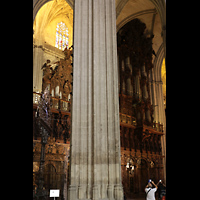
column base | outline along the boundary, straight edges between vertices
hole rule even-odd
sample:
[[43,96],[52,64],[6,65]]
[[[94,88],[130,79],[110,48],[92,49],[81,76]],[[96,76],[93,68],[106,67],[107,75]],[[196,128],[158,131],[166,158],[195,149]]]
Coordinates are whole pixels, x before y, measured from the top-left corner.
[[68,191],[68,200],[77,200],[76,195],[77,197],[77,191],[76,186],[72,185],[70,185]]
[[115,200],[123,200],[124,199],[123,194],[123,188],[121,184],[118,184],[114,186],[114,194]]

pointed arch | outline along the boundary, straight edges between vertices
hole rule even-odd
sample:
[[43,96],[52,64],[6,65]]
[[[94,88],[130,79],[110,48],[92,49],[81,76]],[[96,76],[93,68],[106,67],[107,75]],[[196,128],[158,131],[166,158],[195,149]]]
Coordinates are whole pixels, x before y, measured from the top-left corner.
[[161,81],[161,71],[163,59],[165,58],[164,53],[164,44],[162,43],[159,48],[157,52],[156,51],[156,56],[154,60],[154,70],[155,80],[157,81]]
[[[35,18],[38,12],[42,6],[51,1],[54,1],[52,0],[33,0],[33,24],[35,19]],[[74,1],[72,0],[65,0],[69,5],[73,10],[73,7]]]

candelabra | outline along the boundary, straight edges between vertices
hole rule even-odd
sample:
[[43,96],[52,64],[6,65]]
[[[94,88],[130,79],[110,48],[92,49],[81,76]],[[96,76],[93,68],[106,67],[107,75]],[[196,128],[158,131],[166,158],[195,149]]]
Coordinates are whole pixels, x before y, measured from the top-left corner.
[[133,160],[130,158],[127,160],[126,170],[130,173],[128,174],[133,174],[134,172],[135,167],[134,164]]
[[48,87],[47,87],[42,95],[41,99],[38,106],[37,117],[37,124],[38,124],[41,136],[41,155],[40,160],[39,175],[39,179],[38,188],[36,194],[37,199],[42,200],[42,199],[46,199],[48,192],[45,190],[44,185],[44,171],[45,153],[45,145],[47,144],[47,140],[50,135],[52,131],[51,127],[51,123],[50,104],[50,96],[49,92]]

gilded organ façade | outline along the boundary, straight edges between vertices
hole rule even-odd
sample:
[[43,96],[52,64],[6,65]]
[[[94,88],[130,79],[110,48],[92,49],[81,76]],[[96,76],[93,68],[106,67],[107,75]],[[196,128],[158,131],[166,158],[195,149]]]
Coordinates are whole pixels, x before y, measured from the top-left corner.
[[153,67],[152,60],[155,53],[152,47],[153,35],[152,35],[146,31],[146,25],[138,19],[134,19],[125,25],[119,30],[117,35],[118,55],[119,83],[120,134],[121,148],[121,166],[123,186],[127,197],[133,198],[135,195],[144,193],[144,189],[149,178],[153,179],[155,182],[163,178],[163,171],[161,142],[161,138],[163,134],[163,125],[154,121],[154,107],[151,102],[151,90],[150,73]]
[[[150,72],[153,67],[152,60],[153,56],[156,56],[152,46],[153,35],[149,34],[146,30],[146,25],[137,19],[134,19],[121,28],[118,32],[117,37],[119,80],[119,99],[120,121],[121,160],[121,166],[122,180],[124,191],[127,197],[133,198],[135,195],[144,193],[144,189],[149,178],[153,179],[154,182],[164,178],[163,171],[163,161],[161,145],[161,138],[163,134],[163,125],[154,121],[154,108],[151,102],[151,83],[149,80]],[[52,130],[48,139],[45,149],[46,154],[44,168],[44,186],[47,190],[55,188],[60,189],[62,195],[57,199],[62,199],[66,197],[67,185],[69,181],[67,178],[69,162],[70,134],[71,111],[72,83],[73,72],[72,67],[72,49],[64,49],[65,58],[53,64],[48,60],[41,68],[43,71],[42,90],[49,89],[51,96],[51,126]],[[36,120],[38,104],[41,98],[41,94],[33,92],[33,97],[33,181],[34,189],[37,189],[41,146],[40,141],[41,139]]]

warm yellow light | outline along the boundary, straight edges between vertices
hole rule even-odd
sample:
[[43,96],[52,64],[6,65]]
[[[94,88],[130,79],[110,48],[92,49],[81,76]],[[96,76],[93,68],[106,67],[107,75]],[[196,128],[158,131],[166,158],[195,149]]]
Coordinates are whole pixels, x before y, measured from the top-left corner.
[[126,167],[128,170],[129,167],[129,163],[127,163]]
[[52,46],[55,46],[56,40],[56,32],[57,24],[61,22],[65,23],[68,29],[69,37],[69,46],[73,45],[72,44],[73,38],[73,10],[65,0],[61,0],[57,1],[55,0],[47,3],[41,7],[36,16],[33,27],[34,31],[34,38],[35,42],[39,41],[40,42],[48,44]]
[[164,106],[166,106],[166,70],[165,59],[164,57],[161,69],[161,77],[163,85],[162,84],[163,90],[163,94],[164,102]]

